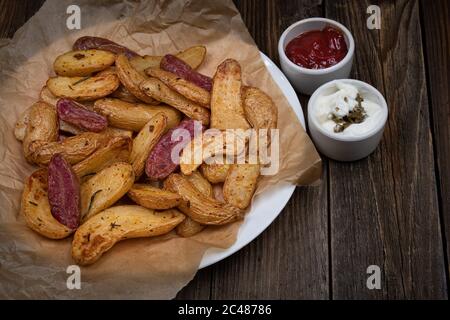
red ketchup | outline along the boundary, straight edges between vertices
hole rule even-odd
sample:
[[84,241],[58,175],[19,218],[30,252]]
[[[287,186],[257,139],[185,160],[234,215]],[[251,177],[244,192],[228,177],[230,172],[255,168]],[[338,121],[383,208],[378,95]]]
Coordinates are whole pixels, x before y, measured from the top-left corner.
[[290,41],[286,47],[285,51],[287,56],[291,61],[300,66],[309,69],[322,69],[330,67],[341,61],[346,55],[348,51],[347,45],[345,41],[344,36],[341,31],[327,25],[323,30],[314,30],[303,33]]

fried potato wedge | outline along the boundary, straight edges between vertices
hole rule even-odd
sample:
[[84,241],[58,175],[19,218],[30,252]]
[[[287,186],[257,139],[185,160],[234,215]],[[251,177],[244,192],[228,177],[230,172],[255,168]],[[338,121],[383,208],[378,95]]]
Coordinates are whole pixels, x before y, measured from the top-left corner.
[[127,194],[133,201],[140,205],[149,209],[163,210],[173,208],[178,206],[181,202],[182,198],[176,193],[166,190],[162,189],[146,184],[134,184]]
[[211,97],[210,92],[202,88],[191,82],[179,77],[173,73],[159,69],[154,68],[150,68],[145,70],[146,74],[152,77],[154,77],[160,80],[170,88],[192,101],[195,102],[204,107],[209,108],[210,100]]
[[243,94],[243,104],[246,118],[252,127],[256,129],[272,129],[277,128],[277,109],[271,98],[265,93],[261,90],[257,88],[253,87],[244,87]]
[[[213,189],[210,183],[202,176],[200,172],[194,171],[190,176],[184,176],[187,180],[193,184],[196,189],[208,197],[213,197]],[[177,234],[183,237],[189,237],[194,235],[202,231],[206,227],[188,217],[186,219],[177,226],[176,229]]]
[[83,160],[92,154],[99,148],[105,145],[111,138],[108,134],[86,132],[81,134],[71,137],[65,139],[61,142],[52,142],[39,146],[30,156],[31,161],[39,165],[43,166],[47,165],[54,154],[61,153],[68,162],[73,165]]
[[213,79],[213,86],[211,94],[211,128],[223,129],[248,129],[250,126],[245,117],[244,110],[242,103],[241,89],[242,85],[241,76],[241,68],[238,62],[232,59],[227,59],[219,65]]
[[39,150],[41,146],[47,143],[56,141],[58,138],[58,120],[56,110],[54,107],[44,102],[39,101],[31,106],[25,134],[23,141],[23,149],[25,157],[29,162],[34,162],[33,153]]
[[[204,60],[206,53],[206,47],[202,46],[195,46],[186,49],[176,54],[175,56],[187,63],[191,68],[196,69],[201,65]],[[144,56],[138,56],[130,58],[130,62],[134,69],[143,74],[145,69],[152,68],[159,68],[163,56],[154,56],[146,55]]]
[[213,190],[212,186],[209,181],[205,179],[199,171],[195,171],[188,175],[183,175],[187,180],[193,184],[195,188],[197,188],[200,192],[209,197],[213,197]]
[[105,38],[89,36],[84,36],[77,39],[73,45],[73,50],[83,50],[96,49],[103,50],[111,52],[115,54],[124,54],[128,57],[138,56],[138,54],[130,49]]
[[133,169],[130,164],[123,162],[116,162],[100,171],[82,184],[81,187],[81,209],[82,221],[85,221],[96,214],[112,205],[128,192],[128,190],[132,187],[135,178]]
[[118,135],[112,137],[106,144],[98,149],[88,157],[82,161],[73,166],[74,171],[80,179],[82,179],[90,175],[98,172],[116,162],[128,162],[130,156],[132,141],[130,137]]
[[146,80],[146,76],[143,75],[133,68],[128,59],[125,55],[122,54],[117,56],[115,63],[116,63],[116,71],[121,83],[125,86],[128,91],[138,99],[146,103],[154,105],[159,103],[158,101],[149,96],[144,93],[140,87],[141,83]]
[[122,136],[130,138],[134,137],[133,136],[133,131],[108,126],[103,132],[103,133],[108,134],[112,136]]
[[119,87],[119,79],[114,73],[105,73],[90,77],[66,77],[58,76],[50,78],[47,82],[46,85],[52,94],[58,97],[68,98],[80,101],[92,101],[106,96],[114,92]]
[[159,113],[149,120],[149,121],[141,130],[138,134],[133,140],[132,149],[129,160],[133,168],[135,174],[136,180],[140,177],[144,171],[146,161],[151,151],[161,137],[165,132],[167,128],[167,117],[163,113]]
[[62,239],[70,235],[73,231],[56,220],[52,215],[48,198],[47,169],[42,168],[36,171],[26,180],[21,201],[21,212],[27,224],[31,229],[44,236],[51,239]]
[[210,115],[209,110],[190,100],[170,88],[166,85],[160,80],[155,78],[150,78],[141,83],[141,89],[148,95],[157,100],[167,104],[175,108],[183,113],[190,118],[200,121],[205,125],[209,125]]
[[216,183],[220,183],[224,182],[227,176],[229,170],[231,166],[230,164],[208,164],[204,163],[200,166],[200,170],[204,177],[210,182],[214,184]]
[[260,174],[260,164],[233,164],[230,169],[224,183],[223,190],[224,200],[233,206],[242,209],[246,209],[250,204],[253,195],[255,191],[258,178]]
[[112,65],[115,61],[116,55],[113,53],[108,51],[93,49],[87,50],[79,50],[67,52],[57,57],[54,62],[54,70],[57,75],[69,77],[80,76],[88,76],[94,73],[105,69]]
[[56,107],[57,102],[59,98],[52,94],[52,92],[47,88],[49,87],[45,86],[41,89],[39,99],[51,105]]
[[179,236],[184,237],[190,237],[204,230],[206,226],[199,223],[195,221],[189,217],[185,217],[187,218],[176,227],[176,232]]
[[190,182],[184,177],[179,174],[171,174],[164,182],[165,189],[178,193],[183,198],[183,203],[178,207],[181,211],[200,224],[211,225],[221,225],[235,221],[239,219],[243,218],[243,211],[231,205],[221,203],[213,198],[207,196],[202,193]]
[[189,175],[193,172],[206,160],[214,156],[224,156],[233,157],[241,155],[245,150],[245,138],[238,133],[233,131],[225,132],[227,131],[218,132],[218,134],[209,134],[209,131],[205,131],[200,137],[200,135],[191,140],[185,147],[182,152],[180,159],[180,164],[181,172],[186,175]]
[[111,94],[111,97],[119,99],[127,102],[134,103],[139,103],[140,101],[126,89],[126,87],[121,84],[122,85],[119,85],[118,89]]
[[107,251],[113,247],[115,243],[122,240],[134,238],[159,236],[167,233],[174,229],[186,217],[181,213],[174,209],[159,212],[136,205],[123,205],[109,208],[99,213],[87,221],[79,227],[74,236],[72,244],[72,256],[76,263],[82,265],[87,265],[95,262]]
[[119,100],[119,99],[104,98],[96,101],[94,105],[94,111],[102,115],[106,116],[110,125],[117,128],[139,132],[145,125],[148,121],[158,113],[163,113],[167,118],[167,127],[172,128],[177,126],[181,120],[181,116],[180,112],[170,106],[164,105],[153,106],[144,104],[135,104]]

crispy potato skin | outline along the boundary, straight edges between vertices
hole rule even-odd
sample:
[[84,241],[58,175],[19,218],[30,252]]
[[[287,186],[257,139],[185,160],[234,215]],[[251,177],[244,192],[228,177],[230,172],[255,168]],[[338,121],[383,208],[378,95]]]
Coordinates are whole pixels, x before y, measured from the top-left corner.
[[175,91],[192,101],[195,102],[204,107],[209,108],[210,101],[211,97],[210,92],[198,86],[191,82],[179,77],[173,73],[159,69],[154,68],[150,68],[145,70],[146,74],[152,77],[154,77],[160,80],[170,88]]
[[257,88],[253,87],[244,87],[243,92],[243,103],[244,107],[245,115],[247,119],[253,128],[258,129],[264,128],[268,129],[272,129],[277,128],[277,109],[271,98],[261,90]]
[[100,258],[102,254],[112,248],[115,243],[124,239],[156,236],[168,233],[184,220],[185,216],[175,209],[159,212],[139,206],[129,205],[112,207],[99,213],[80,226],[76,232],[72,244],[72,256],[76,263],[82,265],[86,265],[94,263]]
[[244,110],[242,103],[241,89],[242,85],[241,76],[241,68],[238,62],[232,59],[227,59],[219,65],[213,79],[213,85],[211,95],[211,127],[223,130],[228,129],[248,129],[250,126],[245,117]]
[[199,171],[195,171],[188,175],[183,175],[187,180],[193,184],[195,188],[196,188],[202,193],[208,197],[213,197],[213,190],[212,186],[208,180],[204,178],[200,172]]
[[203,125],[208,125],[210,120],[210,115],[209,110],[190,100],[175,91],[171,89],[161,81],[155,78],[150,78],[141,83],[141,89],[148,95],[157,100],[167,104],[175,108],[183,113],[190,118],[196,120],[201,121]]
[[114,92],[119,87],[119,78],[113,73],[109,73],[100,74],[90,77],[66,77],[58,76],[49,78],[46,85],[52,94],[57,97],[73,99],[79,101],[92,101],[106,96]]
[[258,178],[260,174],[260,165],[256,164],[233,164],[230,169],[224,183],[223,190],[224,200],[233,206],[242,209],[246,209],[250,204],[253,195],[255,191]]
[[140,205],[149,209],[163,210],[173,208],[178,206],[181,202],[182,198],[178,194],[173,192],[148,185],[144,184],[134,184],[128,192],[128,196],[135,202]]
[[121,83],[125,86],[128,91],[138,99],[146,103],[156,105],[154,104],[158,104],[158,101],[150,97],[144,93],[140,87],[141,83],[146,80],[146,76],[140,73],[132,67],[128,59],[125,55],[122,54],[117,56],[115,63],[116,65],[116,71]]
[[185,178],[179,174],[171,174],[164,182],[164,188],[177,193],[183,198],[183,202],[179,207],[180,210],[198,223],[208,225],[223,225],[237,220],[243,218],[243,211],[228,204],[224,204],[214,199],[203,194],[190,182]]
[[133,168],[137,180],[141,176],[144,171],[146,161],[151,151],[156,144],[165,132],[167,128],[167,117],[162,113],[158,113],[144,126],[138,134],[133,140],[131,155],[129,160]]
[[27,224],[31,229],[44,236],[51,239],[62,239],[70,235],[73,231],[57,221],[52,215],[48,198],[47,169],[43,168],[36,171],[26,180],[22,196],[21,205],[21,212]]
[[[195,46],[186,49],[176,54],[177,57],[182,60],[186,63],[193,69],[197,69],[201,65],[204,60],[206,53],[206,47],[202,46]],[[145,69],[150,68],[159,68],[163,56],[154,56],[146,55],[144,56],[138,56],[130,58],[130,62],[134,69],[143,74]]]
[[[193,184],[196,189],[208,197],[213,198],[213,189],[210,183],[202,176],[200,172],[196,171],[190,175],[184,176],[187,180]],[[194,235],[202,231],[206,227],[188,217],[184,221],[177,226],[176,230],[177,234],[183,237],[189,237]]]
[[87,132],[65,139],[61,142],[52,142],[42,145],[41,143],[30,156],[31,161],[41,166],[44,166],[48,164],[52,156],[57,153],[61,153],[70,164],[75,164],[83,160],[89,156],[99,148],[105,145],[111,137],[110,135],[99,133]]
[[106,145],[101,147],[84,160],[76,164],[73,168],[78,177],[82,179],[90,175],[98,172],[116,162],[128,162],[130,156],[132,141],[130,137],[119,135],[118,136],[114,136],[108,141]]
[[230,164],[208,164],[204,163],[200,166],[200,170],[204,177],[210,182],[214,184],[216,183],[220,183],[224,182],[227,176],[229,170],[231,166]]
[[82,222],[87,220],[101,211],[109,207],[119,200],[122,196],[126,194],[133,184],[135,179],[133,168],[130,164],[123,162],[116,162],[100,171],[82,184],[81,187],[81,208]]
[[177,126],[181,120],[181,116],[180,112],[169,106],[165,105],[160,105],[156,106],[141,104],[135,104],[119,100],[119,99],[104,98],[96,101],[94,104],[94,111],[106,117],[110,125],[118,128],[138,132],[143,128],[148,121],[158,113],[163,113],[167,118],[167,127],[172,128]]
[[23,149],[25,157],[29,162],[35,162],[33,156],[34,152],[38,151],[41,147],[47,143],[56,141],[58,138],[58,120],[56,111],[54,107],[44,102],[40,101],[34,104],[33,104],[30,110],[26,131],[23,141]]
[[138,56],[138,54],[128,48],[118,44],[108,39],[99,37],[88,36],[84,36],[77,39],[73,45],[73,50],[83,50],[96,49],[103,50],[111,52],[115,54],[124,54],[128,57]]
[[88,76],[95,72],[101,71],[109,67],[115,62],[115,54],[107,51],[94,49],[90,49],[88,50],[79,50],[67,52],[57,57],[54,62],[54,70],[57,75],[70,77],[79,76]]

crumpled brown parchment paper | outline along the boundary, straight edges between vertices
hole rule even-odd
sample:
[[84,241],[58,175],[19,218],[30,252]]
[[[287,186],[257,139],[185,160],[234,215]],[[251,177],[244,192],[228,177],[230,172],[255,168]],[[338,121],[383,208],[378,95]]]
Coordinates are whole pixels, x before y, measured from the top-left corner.
[[[69,290],[66,285],[68,276],[67,267],[73,264],[70,254],[71,238],[60,241],[49,240],[29,230],[20,214],[20,198],[25,178],[35,169],[24,160],[20,143],[14,139],[13,128],[20,113],[37,100],[39,92],[52,71],[52,64],[57,55],[69,50],[76,39],[82,35],[102,36],[127,46],[141,54],[156,54],[173,53],[193,45],[202,44],[207,46],[208,53],[204,64],[198,71],[213,76],[217,65],[227,58],[237,59],[242,65],[244,82],[249,85],[260,87],[270,95],[278,106],[281,142],[280,153],[281,163],[279,173],[275,176],[264,177],[258,187],[258,196],[263,196],[273,185],[285,181],[301,185],[309,184],[319,179],[321,171],[321,161],[310,140],[301,127],[287,101],[265,68],[256,46],[232,1],[205,1],[193,0],[159,1],[155,0],[141,1],[48,0],[36,14],[22,27],[17,31],[12,40],[1,39],[0,44],[0,209],[0,297],[8,299],[23,298],[84,299],[89,298],[120,299],[170,299],[194,277],[206,248],[211,246],[228,247],[235,241],[240,223],[213,228],[193,239],[180,238],[173,234],[158,238],[129,240],[119,243],[95,264],[81,269],[81,290]],[[66,27],[67,7],[75,3],[81,8],[81,30],[70,30]]]

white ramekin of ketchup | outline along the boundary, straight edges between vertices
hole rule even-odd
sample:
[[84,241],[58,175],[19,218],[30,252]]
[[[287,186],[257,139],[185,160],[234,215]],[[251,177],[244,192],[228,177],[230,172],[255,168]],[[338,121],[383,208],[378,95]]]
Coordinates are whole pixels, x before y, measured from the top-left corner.
[[299,91],[305,94],[311,95],[316,89],[325,83],[337,79],[344,79],[349,77],[352,65],[355,47],[354,39],[349,30],[344,26],[336,21],[324,18],[308,18],[293,24],[284,31],[279,40],[278,46],[281,68],[294,87]]

